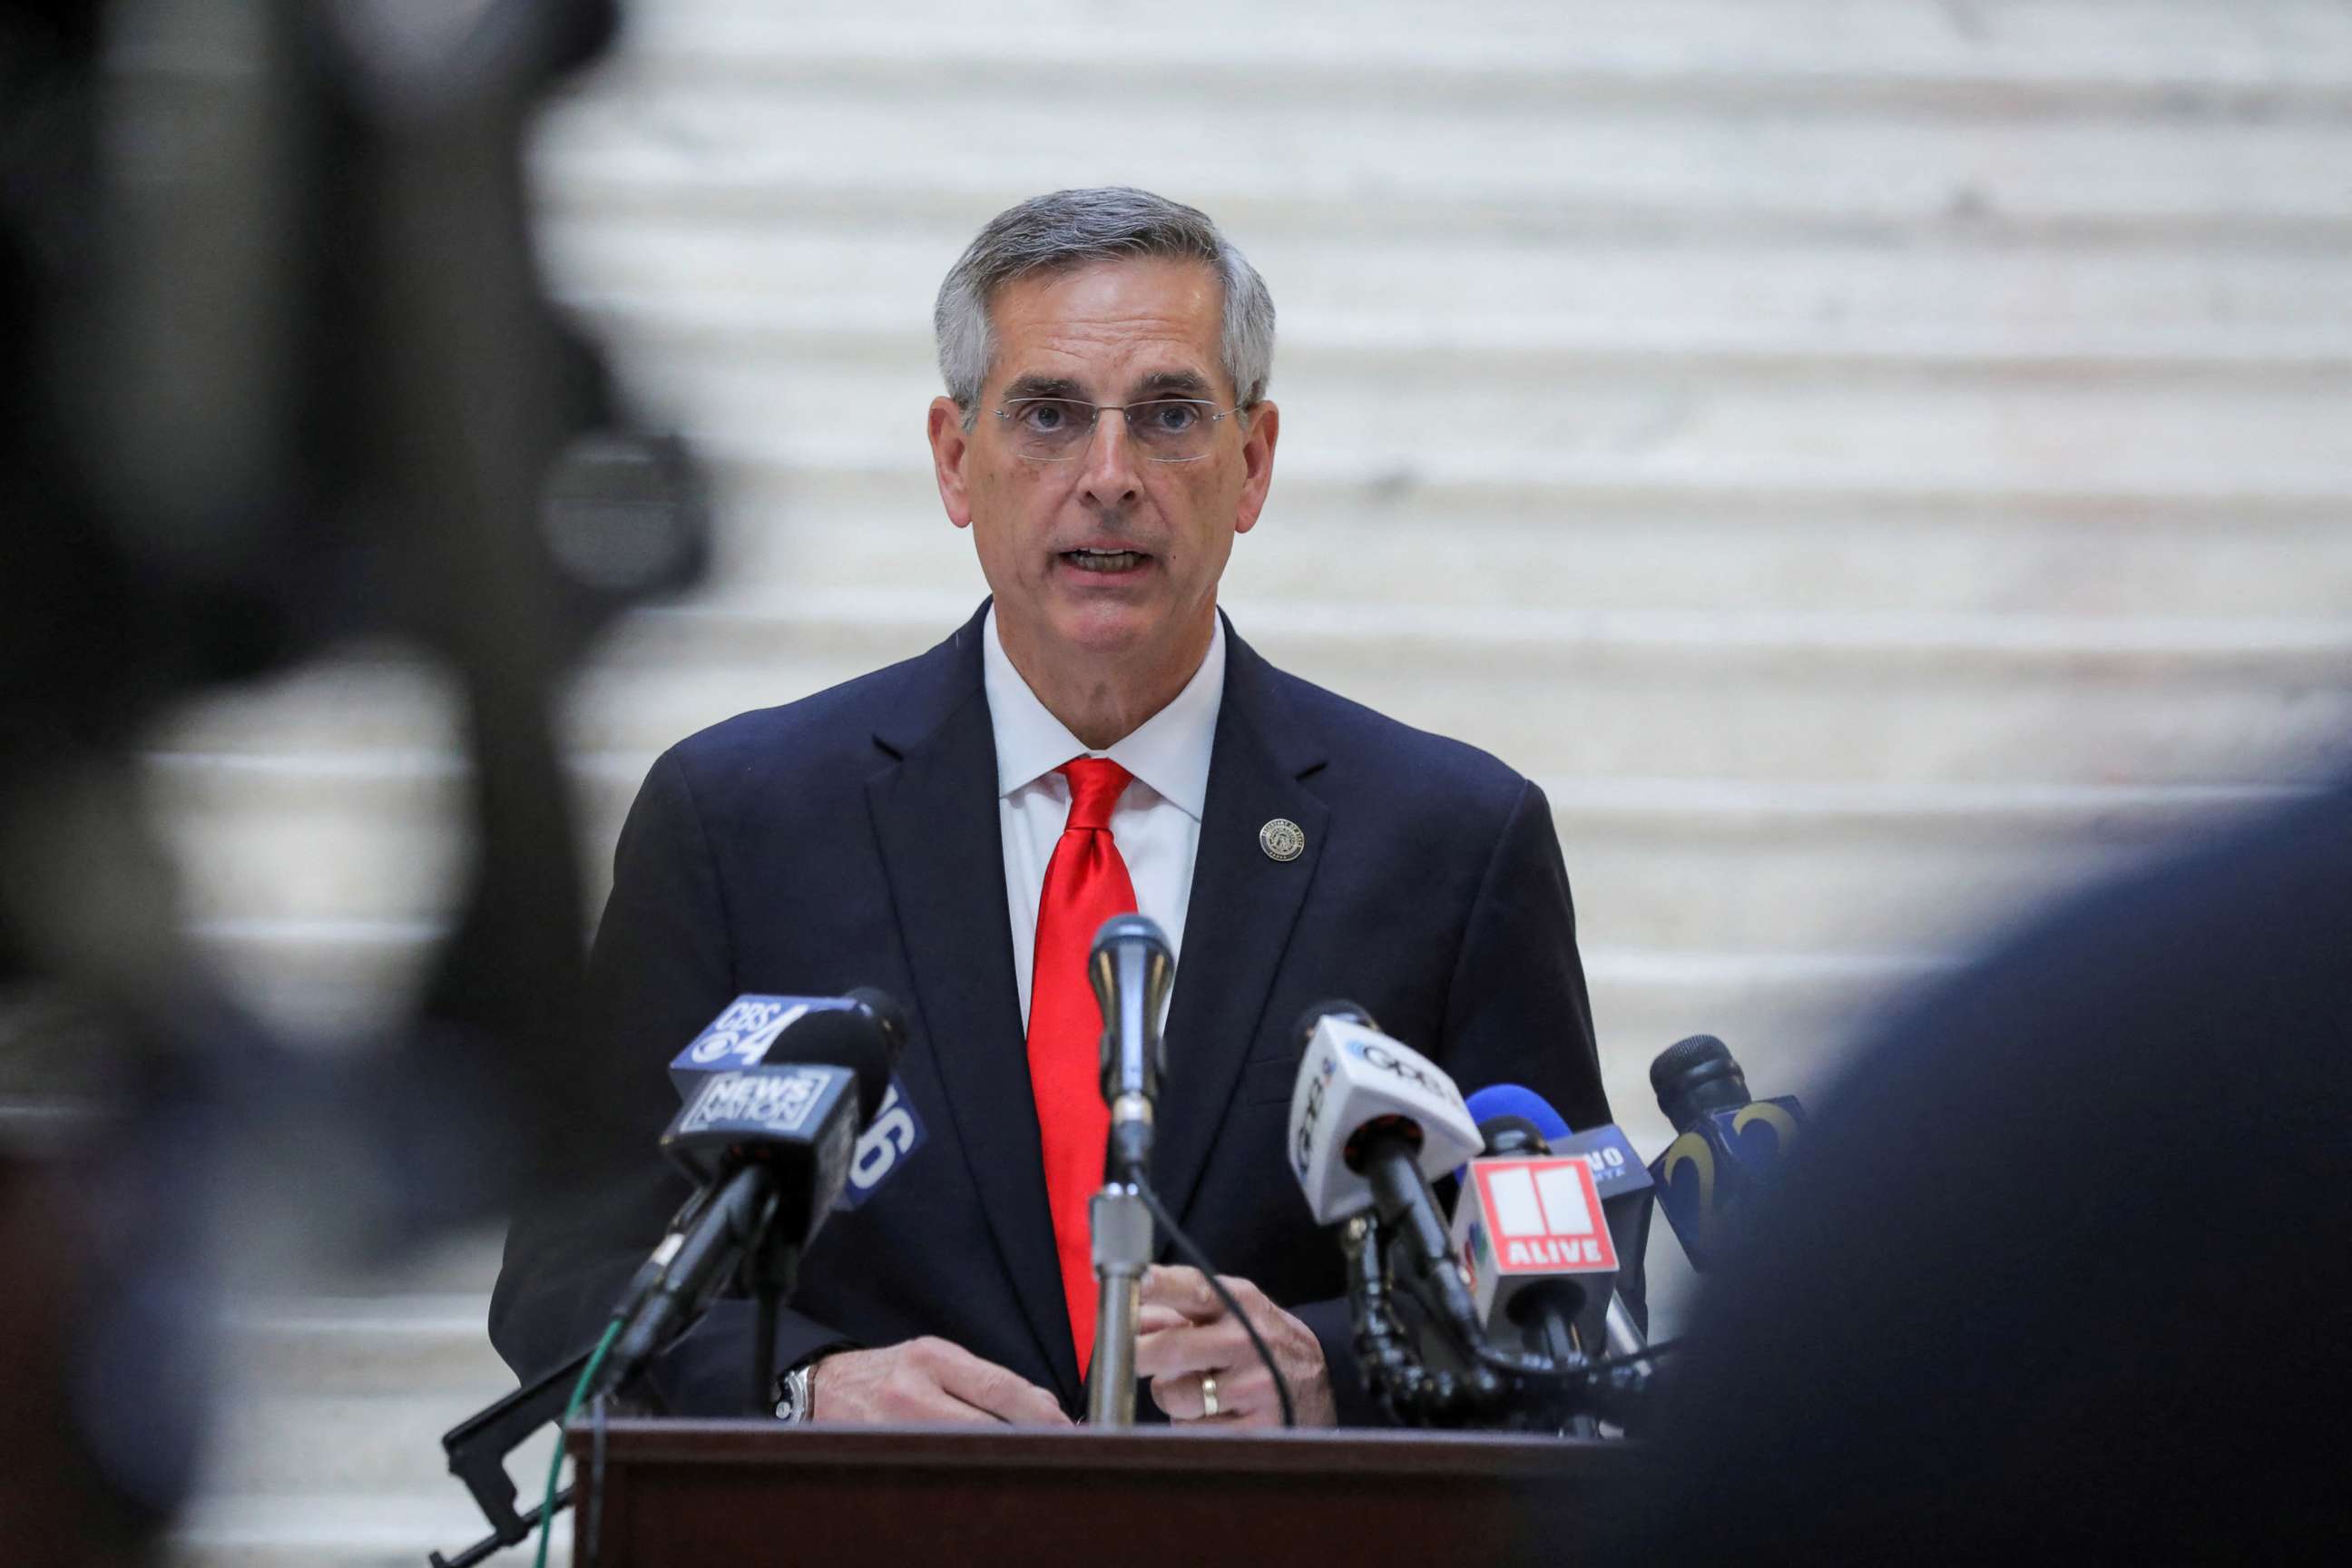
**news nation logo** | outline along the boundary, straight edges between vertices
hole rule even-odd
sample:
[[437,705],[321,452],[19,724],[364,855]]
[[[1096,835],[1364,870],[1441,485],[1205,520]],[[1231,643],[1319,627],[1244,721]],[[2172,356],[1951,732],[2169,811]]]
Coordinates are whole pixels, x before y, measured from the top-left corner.
[[1601,1213],[1591,1169],[1581,1157],[1513,1161],[1495,1160],[1475,1163],[1470,1169],[1479,1185],[1482,1210],[1489,1224],[1495,1268],[1500,1275],[1615,1270],[1618,1259]]
[[724,1124],[730,1129],[754,1128],[772,1134],[790,1135],[802,1132],[817,1103],[840,1069],[802,1066],[790,1069],[770,1068],[713,1075],[679,1122],[676,1131],[683,1136]]

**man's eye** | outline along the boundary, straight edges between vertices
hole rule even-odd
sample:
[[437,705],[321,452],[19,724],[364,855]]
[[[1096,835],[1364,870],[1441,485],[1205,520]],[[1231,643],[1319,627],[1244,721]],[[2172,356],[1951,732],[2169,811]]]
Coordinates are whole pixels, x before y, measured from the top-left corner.
[[1200,414],[1196,405],[1185,401],[1167,401],[1147,405],[1146,426],[1154,431],[1164,434],[1182,433],[1191,429],[1199,421]]
[[1034,403],[1025,406],[1023,412],[1024,422],[1032,429],[1041,432],[1050,432],[1063,427],[1067,422],[1066,411],[1057,405],[1047,403]]

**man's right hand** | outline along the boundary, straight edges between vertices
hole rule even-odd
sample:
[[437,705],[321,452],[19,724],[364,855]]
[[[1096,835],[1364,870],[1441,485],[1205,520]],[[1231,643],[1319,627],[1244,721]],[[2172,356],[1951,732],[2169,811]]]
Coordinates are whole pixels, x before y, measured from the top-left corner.
[[1066,1426],[1073,1424],[1049,1392],[942,1339],[926,1337],[876,1350],[835,1352],[817,1362],[812,1371],[812,1418],[814,1422],[868,1424],[943,1422]]

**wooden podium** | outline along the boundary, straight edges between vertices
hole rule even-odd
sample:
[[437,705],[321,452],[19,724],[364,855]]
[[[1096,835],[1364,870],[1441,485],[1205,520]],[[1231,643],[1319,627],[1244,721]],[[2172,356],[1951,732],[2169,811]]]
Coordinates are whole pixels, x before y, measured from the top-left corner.
[[1590,1521],[1621,1500],[1642,1455],[1630,1446],[1488,1435],[1372,1432],[1204,1433],[1152,1428],[1126,1432],[961,1427],[793,1428],[754,1421],[610,1420],[599,1430],[583,1416],[566,1434],[582,1494],[573,1512],[575,1568],[707,1568],[719,1564],[1052,1564],[1098,1562],[1125,1568],[1276,1562],[1313,1568],[1408,1559],[1486,1563],[1590,1561]]

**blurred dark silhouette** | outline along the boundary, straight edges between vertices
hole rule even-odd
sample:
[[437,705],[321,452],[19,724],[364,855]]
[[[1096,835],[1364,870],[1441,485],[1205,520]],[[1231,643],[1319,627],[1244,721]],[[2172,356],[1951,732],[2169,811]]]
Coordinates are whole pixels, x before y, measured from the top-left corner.
[[[504,1210],[559,1132],[577,1136],[617,1110],[571,1092],[563,1073],[585,919],[549,701],[565,670],[618,607],[694,580],[705,552],[699,488],[679,446],[637,430],[593,350],[547,300],[528,233],[521,141],[533,107],[613,37],[612,0],[499,0],[460,7],[376,0],[0,0],[0,1255],[13,1259],[0,1321],[0,1525],[10,1563],[133,1561],[192,1487],[204,1425],[215,1196],[232,1163],[302,1174],[283,1218],[307,1240],[374,1252]],[[462,695],[477,846],[459,916],[414,1017],[383,1019],[372,1051],[330,1058],[244,1012],[183,933],[172,867],[137,805],[136,749],[151,724],[195,694],[292,666],[356,637],[397,637],[436,658]]]
[[1776,1205],[1705,1293],[1659,1429],[1659,1479],[1624,1547],[1627,1562],[1786,1562],[2054,1561],[2269,1562],[2339,1555],[2352,1538],[2352,1355],[2343,1328],[2352,1276],[2352,793],[2341,787],[2185,847],[2165,862],[2084,894],[2021,931],[1966,973],[1909,1003],[1825,1100]]

